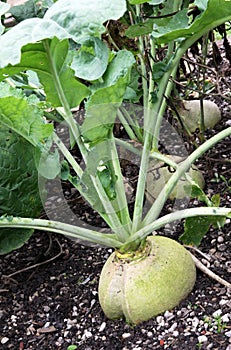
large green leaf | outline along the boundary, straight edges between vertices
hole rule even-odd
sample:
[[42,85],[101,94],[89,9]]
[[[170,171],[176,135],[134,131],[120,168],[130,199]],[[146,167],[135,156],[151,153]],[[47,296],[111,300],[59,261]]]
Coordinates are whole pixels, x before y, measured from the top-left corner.
[[83,42],[81,48],[77,51],[73,57],[73,62],[72,60],[71,68],[73,68],[75,72],[75,76],[79,77],[79,78],[91,81],[98,79],[103,75],[106,70],[108,62],[108,58],[109,54],[108,48],[105,43],[98,38],[93,37],[89,38]]
[[57,91],[57,86],[59,83],[71,108],[76,106],[87,96],[89,92],[88,88],[74,77],[74,72],[68,65],[68,49],[69,47],[68,40],[59,41],[56,37],[51,40],[49,39],[43,42],[25,45],[22,51],[21,62],[13,66],[9,66],[0,70],[0,80],[4,79],[8,75],[13,75],[26,70],[32,70],[36,71],[45,89],[47,96],[47,100],[56,107],[61,106],[60,96]]
[[125,50],[121,50],[116,53],[116,55],[110,63],[107,70],[104,75],[103,78],[103,83],[99,84],[95,84],[94,89],[95,87],[99,88],[103,88],[108,87],[113,85],[121,78],[125,78],[126,83],[127,81],[127,77],[125,77],[130,70],[135,61],[133,54],[129,51]]
[[87,111],[85,120],[82,126],[82,135],[87,140],[94,143],[107,138],[115,120],[117,109],[123,99],[129,80],[129,75],[131,68],[135,61],[133,55],[129,51],[124,50],[117,52],[117,54],[109,65],[103,77],[103,82],[94,84],[92,88],[93,93],[86,106],[86,111]]
[[50,19],[56,22],[69,33],[76,42],[80,42],[86,39],[87,36],[98,36],[104,32],[105,28],[103,25],[108,19],[115,20],[123,16],[123,15],[126,10],[126,0],[99,0],[101,1],[95,0],[60,0],[52,6],[50,8],[46,13],[44,17],[46,19]]
[[53,125],[49,124],[45,124],[40,110],[34,105],[29,103],[29,100],[23,97],[17,95],[21,94],[13,89],[5,89],[5,84],[1,82],[0,89],[0,124],[14,131],[20,135],[24,138],[34,146],[38,146],[39,144],[44,142],[45,139],[52,135],[53,131]]
[[[4,126],[0,125],[0,216],[4,214],[17,216],[32,217],[37,217],[42,209],[42,205],[39,194],[38,185],[38,175],[34,158],[34,148],[31,144],[8,128]],[[20,247],[30,237],[34,230],[16,229],[0,229],[0,254],[5,254],[12,250]]]
[[[35,43],[45,39],[56,37],[60,39],[71,38],[77,42],[80,42],[90,36],[97,36],[104,32],[105,30],[103,23],[110,19],[116,20],[122,16],[126,10],[126,0],[111,0],[108,4],[108,0],[87,0],[89,1],[81,0],[60,0],[53,4],[46,13],[43,19],[37,18],[32,18],[24,20],[1,36],[0,41],[1,52],[0,59],[0,69],[10,64],[14,65],[20,62],[21,48],[26,45],[31,43]],[[2,5],[3,11],[5,10],[4,5]]]
[[[0,45],[1,49],[0,62],[0,68],[6,67],[9,63],[10,64],[14,65],[20,62],[21,50],[22,47],[30,43],[35,43],[44,39],[49,38],[57,37],[61,39],[67,38],[71,36],[65,30],[52,20],[46,19],[34,18],[24,20],[1,36],[0,37]],[[33,58],[30,59],[33,61]]]
[[[191,25],[187,25],[185,17],[180,18],[180,13],[178,13],[172,17],[156,20],[155,29],[152,33],[152,36],[156,39],[157,43],[167,43],[171,41],[176,40],[180,38],[187,38],[197,33],[201,33],[201,35],[206,32],[215,27],[227,21],[231,21],[231,1],[221,0],[208,0],[206,10],[196,17],[196,18]],[[207,4],[204,1],[202,8]]]

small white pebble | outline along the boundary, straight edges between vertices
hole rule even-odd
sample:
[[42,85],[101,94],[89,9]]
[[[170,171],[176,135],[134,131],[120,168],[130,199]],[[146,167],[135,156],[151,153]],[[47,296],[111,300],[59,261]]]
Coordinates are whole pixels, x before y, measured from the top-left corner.
[[164,317],[168,320],[172,319],[174,316],[172,315],[174,314],[168,311],[167,310],[164,314]]
[[207,342],[208,338],[204,335],[200,336],[198,336],[198,342],[201,343]]
[[194,329],[196,329],[199,323],[199,319],[196,317],[195,316],[192,320],[192,325]]
[[178,337],[179,335],[179,331],[175,330],[173,333],[174,338],[175,337]]
[[225,299],[221,299],[219,303],[220,306],[227,305],[225,304],[229,303],[229,300]]
[[161,326],[164,326],[165,325],[165,321],[163,316],[157,316],[156,319],[157,323]]
[[[73,309],[72,316],[77,316],[78,314],[77,310],[78,310],[76,306],[73,306]],[[80,306],[80,305],[79,304],[79,306]]]
[[185,331],[184,333],[184,337],[185,335],[186,337],[191,335],[191,333],[187,331]]
[[49,312],[50,311],[50,307],[48,306],[44,306],[43,309],[45,312]]
[[225,323],[229,322],[230,319],[229,314],[224,314],[226,315],[221,316],[222,321]]
[[126,339],[130,337],[131,335],[131,333],[123,333],[122,336],[123,339]]
[[221,315],[222,314],[222,310],[220,309],[216,310],[215,313],[214,311],[212,315],[214,316],[212,317],[216,317]]
[[217,240],[219,244],[220,243],[223,243],[224,242],[224,238],[222,236],[218,236]]
[[5,337],[4,336],[1,340],[1,344],[6,344],[9,340],[9,338]]
[[177,323],[175,321],[170,328],[168,330],[169,333],[174,331],[177,327]]
[[103,322],[100,327],[99,330],[99,332],[101,332],[105,329],[106,325],[106,322]]
[[42,327],[47,328],[50,326],[50,322],[46,322],[44,326]]
[[231,330],[227,332],[225,332],[225,336],[230,337],[231,337]]
[[154,334],[150,331],[148,331],[147,334],[148,337],[152,337],[153,335]]
[[83,336],[82,337],[83,340],[85,340],[92,337],[92,333],[90,331],[86,331],[85,329]]

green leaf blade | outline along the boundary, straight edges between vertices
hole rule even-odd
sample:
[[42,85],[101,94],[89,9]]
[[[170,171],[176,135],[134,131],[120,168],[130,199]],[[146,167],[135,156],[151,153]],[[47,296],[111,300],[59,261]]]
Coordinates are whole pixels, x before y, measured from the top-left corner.
[[50,124],[45,124],[42,118],[42,115],[39,109],[35,106],[31,105],[23,98],[18,98],[13,96],[9,96],[0,98],[0,124],[1,124],[11,129],[31,143],[34,146],[38,146],[39,144],[44,142],[44,139],[48,138],[52,135],[53,131],[53,126]]
[[[201,33],[203,36],[203,32],[207,32],[218,25],[231,20],[231,1],[221,0],[209,0],[206,2],[200,2],[200,7],[205,9],[194,21],[191,25],[186,26],[186,19],[181,18],[181,12],[183,14],[184,10],[171,17],[167,19],[163,19],[156,21],[157,25],[156,29],[152,32],[152,36],[155,38],[157,43],[167,43],[174,40],[187,38],[197,33]],[[219,11],[216,10],[219,8]],[[175,24],[178,23],[178,25]]]
[[83,99],[89,94],[89,89],[75,78],[74,71],[68,66],[68,49],[69,47],[68,40],[61,40],[54,38],[51,40],[47,40],[47,46],[42,41],[41,43],[29,44],[23,47],[22,51],[21,60],[16,66],[9,66],[0,70],[0,80],[4,79],[8,76],[14,75],[26,70],[32,70],[37,73],[41,83],[44,87],[47,96],[47,100],[55,107],[59,107],[62,106],[59,94],[57,92],[57,87],[55,84],[58,78],[59,79],[62,89],[71,108],[78,106]]
[[116,20],[122,16],[126,10],[126,0],[111,0],[109,3],[108,0],[100,0],[102,1],[90,0],[87,1],[83,0],[60,0],[52,6],[50,8],[46,13],[44,17],[46,19],[52,20],[59,24],[63,28],[69,33],[76,42],[80,43],[85,40],[87,36],[98,36],[105,31],[104,23],[109,20]]
[[48,19],[47,20],[38,18],[31,18],[19,23],[19,24],[1,36],[0,37],[0,45],[1,49],[0,62],[0,68],[3,68],[10,64],[15,65],[20,62],[21,52],[22,47],[30,43],[35,43],[42,40],[55,37],[55,36],[60,39],[69,38],[70,36],[67,32],[56,23]]
[[184,232],[180,237],[180,239],[184,244],[189,245],[193,245],[198,246],[200,245],[203,238],[205,236],[209,229],[212,224],[215,228],[217,225],[222,226],[225,224],[225,217],[217,216],[198,216],[196,217],[190,217],[185,220],[184,228]]
[[[32,217],[37,217],[41,211],[42,207],[38,186],[38,174],[34,157],[35,148],[23,138],[4,126],[0,125],[0,216],[6,214],[8,215]],[[29,239],[33,232],[31,229],[14,229],[2,228],[0,231],[0,254],[5,254],[20,247]]]
[[85,139],[93,144],[107,139],[115,121],[117,110],[123,99],[129,80],[129,76],[131,68],[135,61],[133,56],[130,52],[123,50],[117,53],[113,60],[109,65],[103,77],[104,82],[100,84],[98,83],[93,85],[92,90],[93,92],[86,106],[86,117],[82,126],[82,134]]
[[98,38],[89,38],[83,42],[81,47],[76,53],[73,58],[72,62],[71,67],[75,71],[75,75],[79,78],[91,81],[99,79],[103,75],[106,70],[108,62],[108,58],[109,54],[108,49],[105,43]]

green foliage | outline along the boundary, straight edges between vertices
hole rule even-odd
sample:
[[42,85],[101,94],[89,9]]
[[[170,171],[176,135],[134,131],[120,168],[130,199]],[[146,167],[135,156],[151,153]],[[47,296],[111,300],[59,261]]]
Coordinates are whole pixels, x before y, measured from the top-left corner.
[[108,59],[109,53],[106,44],[96,37],[91,37],[93,38],[89,38],[82,42],[81,48],[77,51],[73,58],[71,67],[75,70],[75,75],[80,78],[91,81],[98,79],[103,75],[107,68],[108,63]]
[[[184,9],[171,16],[165,17],[167,18],[148,19],[142,23],[135,24],[129,27],[127,31],[126,30],[126,35],[131,38],[141,35],[147,34],[151,34],[158,44],[167,43],[174,40],[183,40],[189,38],[189,37],[198,33],[206,33],[211,27],[211,25],[216,28],[216,24],[222,21],[224,22],[229,20],[230,14],[230,2],[221,0],[210,0],[201,2],[203,1],[198,2],[199,8],[202,11],[200,15],[191,23],[189,18],[187,14],[188,10]],[[217,6],[221,6],[220,11],[217,11]],[[164,14],[164,10],[162,13]]]
[[118,107],[123,100],[130,77],[130,71],[134,61],[133,55],[128,51],[123,50],[118,52],[110,63],[103,77],[103,83],[97,82],[91,87],[92,93],[86,105],[86,109],[87,111],[85,119],[81,129],[83,137],[89,142],[94,144],[104,140],[109,136],[115,120]]
[[77,348],[77,346],[75,345],[71,345],[69,346],[68,346],[67,350],[76,350]]
[[[226,219],[225,217],[221,217],[217,216],[208,217],[204,215],[205,216],[201,216],[186,218],[184,225],[184,233],[180,236],[180,240],[185,244],[199,246],[203,238],[206,234],[211,226],[220,228],[224,226]],[[205,203],[209,207],[219,207],[220,203],[220,195],[216,194],[212,196],[211,200],[207,197],[203,190],[194,182],[191,188],[191,197],[198,198],[198,200]]]
[[105,168],[104,169],[100,171],[98,170],[97,174],[107,195],[110,200],[112,200],[116,198],[115,186],[115,182],[116,178],[114,181],[113,175],[110,170],[111,169]]
[[2,83],[0,91],[0,112],[1,124],[11,129],[20,135],[24,138],[34,146],[38,146],[38,145],[43,143],[45,139],[52,135],[53,129],[53,125],[49,124],[45,124],[42,115],[41,110],[35,105],[30,103],[30,99],[26,99],[19,91],[12,88],[8,89],[4,83]]
[[222,223],[222,221],[224,225],[225,218],[223,217],[214,216],[210,217],[206,216],[199,216],[191,218],[187,218],[184,225],[184,232],[181,236],[180,238],[183,243],[187,245],[192,245],[199,246],[203,238],[208,231],[211,225],[216,226],[218,222]]
[[57,85],[61,84],[67,100],[71,108],[77,105],[88,95],[88,88],[77,80],[74,76],[74,72],[68,65],[67,59],[69,46],[67,40],[59,41],[56,37],[51,40],[47,40],[42,43],[28,44],[23,48],[20,63],[13,66],[0,70],[0,80],[5,78],[5,75],[11,76],[16,74],[25,69],[29,69],[35,71],[44,87],[48,100],[53,106],[58,107],[62,105],[60,97],[57,93]]
[[11,7],[10,10],[11,15],[15,18],[17,22],[20,22],[26,19],[34,17],[43,17],[44,14],[46,10],[53,2],[52,0],[38,2],[37,0],[27,0],[26,3],[19,5]]
[[105,30],[103,23],[110,19],[115,20],[119,18],[123,15],[126,10],[126,4],[124,0],[111,1],[109,5],[108,0],[102,0],[98,1],[90,0],[86,1],[82,0],[75,1],[71,0],[60,0],[52,6],[46,13],[44,17],[46,19],[50,19],[56,22],[69,33],[71,34],[73,40],[80,43],[90,36],[99,37]]
[[[221,21],[224,22],[229,20],[230,16],[230,8],[231,6],[230,1],[218,0],[209,0],[205,9],[190,25],[189,20],[187,16],[187,12],[185,9],[172,16],[167,18],[159,19],[155,24],[155,30],[150,34],[155,38],[158,43],[166,43],[175,40],[184,39],[197,34],[195,33],[200,33],[200,37],[204,33],[208,32],[211,27],[216,27]],[[216,11],[218,7],[220,10]]]
[[[38,186],[38,175],[34,157],[35,148],[24,138],[13,132],[7,127],[1,125],[0,128],[0,216],[6,213],[9,215],[20,216],[34,217],[38,216],[42,208],[42,206]],[[34,230],[24,229],[18,229],[0,228],[0,254],[5,254],[23,245],[25,241],[27,241],[32,234]]]

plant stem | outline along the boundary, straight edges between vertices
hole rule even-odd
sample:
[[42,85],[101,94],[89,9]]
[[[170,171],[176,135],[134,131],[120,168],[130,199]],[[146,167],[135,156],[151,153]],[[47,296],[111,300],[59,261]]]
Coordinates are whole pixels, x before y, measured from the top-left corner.
[[[56,67],[54,63],[50,49],[49,42],[45,39],[44,46],[50,63],[52,74],[57,92],[64,110],[63,116],[69,127],[78,145],[85,162],[87,158],[87,150],[81,138],[79,126],[75,121],[72,114],[70,107],[62,87]],[[107,222],[115,233],[116,231],[122,242],[128,237],[127,231],[122,227],[118,217],[108,197],[104,190],[100,181],[97,177],[90,175],[91,180],[96,190],[107,215]],[[101,217],[105,217],[104,212]]]
[[76,161],[72,155],[61,140],[57,135],[54,132],[53,139],[57,146],[69,163],[72,167],[75,172],[79,178],[81,178],[83,173],[83,171],[82,169]]
[[122,176],[120,164],[118,159],[118,155],[115,144],[115,139],[112,134],[111,137],[111,145],[110,149],[111,155],[111,160],[114,174],[118,177],[115,180],[115,188],[117,195],[116,200],[118,205],[121,224],[126,227],[126,231],[130,231],[131,229],[131,221],[128,209],[127,201],[123,182],[123,176]]
[[[143,208],[144,197],[146,185],[146,179],[149,166],[149,161],[150,151],[152,147],[153,138],[153,134],[155,123],[156,118],[153,112],[153,106],[151,93],[153,92],[154,87],[154,83],[152,75],[152,68],[154,64],[153,59],[151,62],[151,69],[149,73],[149,83],[148,100],[146,101],[147,105],[144,105],[144,127],[143,134],[144,142],[141,159],[140,168],[137,186],[135,203],[134,207],[133,216],[133,221],[132,232],[136,232],[139,228],[139,226],[142,220]],[[151,56],[154,57],[155,55],[155,43],[153,39],[150,39],[151,47]]]
[[175,173],[171,177],[164,187],[160,193],[144,219],[142,225],[144,226],[149,224],[153,221],[157,219],[165,203],[176,184],[181,177],[190,167],[195,161],[197,159],[203,155],[206,151],[212,147],[217,143],[223,139],[231,134],[231,126],[222,131],[205,142],[196,149],[192,154],[188,156],[186,160],[181,163]]
[[[146,106],[147,106],[148,102],[148,88],[147,79],[146,81],[147,74],[145,62],[143,56],[145,52],[145,46],[144,48],[143,38],[139,36],[139,53],[138,57],[140,61],[141,67],[142,80],[143,96],[143,105]],[[140,15],[140,5],[136,5],[135,7],[136,9],[136,15],[139,19]]]
[[[169,81],[169,77],[165,76],[167,77],[163,77],[163,79],[160,83],[159,88],[159,92],[160,96],[159,101],[155,107],[156,115],[157,115],[154,132],[153,135],[153,141],[152,148],[154,151],[158,149],[159,136],[161,127],[162,120],[166,109],[167,104],[166,103],[166,99],[170,96],[173,86],[173,80]],[[171,76],[174,77],[176,73],[177,69],[177,67],[175,67],[172,71],[172,72]]]
[[[119,115],[119,119],[121,114],[123,115],[125,121],[125,125],[130,126],[130,127],[133,131],[135,136],[135,138],[133,138],[129,136],[131,140],[132,139],[137,140],[141,142],[143,141],[143,136],[141,130],[140,130],[141,128],[138,122],[138,119],[134,112],[130,111],[131,110],[129,108],[129,112],[126,109],[126,105],[124,108],[122,105],[118,111]],[[128,105],[130,107],[128,108],[133,107],[134,109],[134,106]],[[129,113],[131,113],[132,115],[132,117],[131,117]],[[136,104],[135,107],[136,109]]]
[[87,151],[85,146],[81,138],[78,124],[76,123],[73,117],[69,104],[67,100],[60,81],[59,77],[50,49],[49,42],[48,40],[44,40],[44,47],[46,51],[49,60],[53,78],[57,93],[64,110],[63,116],[65,120],[70,128],[73,135],[74,136],[83,157],[85,158],[87,154]]
[[57,233],[77,239],[85,240],[91,242],[110,247],[118,248],[123,244],[117,240],[115,234],[105,233],[101,233],[97,231],[90,230],[85,228],[64,223],[56,221],[47,220],[41,219],[23,218],[13,217],[8,216],[8,217],[2,216],[4,217],[0,217],[0,228],[6,227],[11,228],[28,228],[46,231]]
[[117,214],[107,195],[104,190],[99,178],[92,175],[90,175],[90,177],[95,188],[98,194],[100,201],[100,202],[103,206],[105,210],[105,213],[102,213],[102,217],[107,214],[107,222],[109,222],[109,227],[113,230],[117,237],[120,242],[125,242],[129,235],[128,231],[128,227],[126,227],[121,223]]
[[132,124],[128,123],[123,114],[119,109],[117,113],[119,119],[128,135],[131,140],[137,140],[137,138],[134,132],[131,127],[131,125]]
[[133,241],[140,240],[140,241],[149,235],[149,234],[158,229],[165,226],[165,225],[175,221],[181,220],[185,218],[199,216],[219,216],[230,217],[231,215],[231,208],[211,207],[199,207],[197,208],[191,208],[183,210],[178,211],[164,216],[157,219],[146,225],[138,231],[132,235],[131,236],[126,242],[126,244],[129,244],[133,242]]

